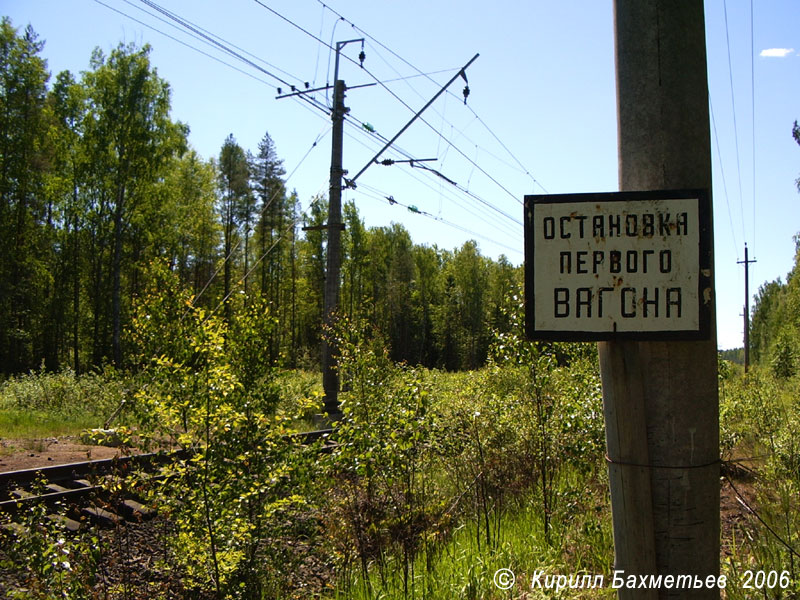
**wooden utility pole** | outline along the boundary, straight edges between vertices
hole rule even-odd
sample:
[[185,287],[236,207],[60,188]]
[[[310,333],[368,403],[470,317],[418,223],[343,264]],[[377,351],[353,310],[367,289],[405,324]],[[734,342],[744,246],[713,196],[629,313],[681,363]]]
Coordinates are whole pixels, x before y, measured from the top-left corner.
[[749,264],[757,262],[754,260],[748,260],[748,249],[747,244],[745,244],[744,255],[744,261],[737,261],[738,264],[744,264],[745,270],[745,293],[744,318],[744,369],[746,374],[749,369],[749,352],[750,348],[749,337],[749,283]]
[[[719,456],[716,329],[714,322],[714,290],[713,285],[703,293],[712,310],[711,333],[709,340],[652,342],[618,341],[599,343],[614,528],[615,569],[624,570],[626,575],[692,575],[702,579],[719,573]],[[702,0],[615,0],[615,11],[620,191],[711,189],[711,178],[704,12]],[[699,589],[619,589],[619,598],[719,598],[719,589],[703,587]]]

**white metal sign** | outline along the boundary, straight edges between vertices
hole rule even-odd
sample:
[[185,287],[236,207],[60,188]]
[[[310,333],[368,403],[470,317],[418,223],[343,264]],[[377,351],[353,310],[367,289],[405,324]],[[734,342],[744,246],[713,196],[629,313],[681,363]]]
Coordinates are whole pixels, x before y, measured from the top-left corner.
[[662,192],[525,196],[526,293],[526,321],[528,336],[534,339],[578,340],[627,338],[650,339],[697,339],[709,336],[711,289],[711,257],[708,196],[705,191],[682,190]]

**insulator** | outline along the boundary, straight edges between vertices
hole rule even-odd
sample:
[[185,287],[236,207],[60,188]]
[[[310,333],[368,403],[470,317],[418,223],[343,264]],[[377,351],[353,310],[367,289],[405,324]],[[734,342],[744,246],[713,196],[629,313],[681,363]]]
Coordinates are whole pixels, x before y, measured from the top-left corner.
[[363,49],[362,49],[358,56],[360,63],[360,65],[363,69],[363,63],[366,57],[366,55]]
[[304,84],[306,89],[309,89],[310,88],[310,84],[309,82],[305,82]]
[[277,94],[280,95],[282,94],[282,88],[278,87],[277,90]]
[[464,101],[465,106],[467,102],[467,99],[470,93],[470,89],[468,85],[464,87],[463,91]]

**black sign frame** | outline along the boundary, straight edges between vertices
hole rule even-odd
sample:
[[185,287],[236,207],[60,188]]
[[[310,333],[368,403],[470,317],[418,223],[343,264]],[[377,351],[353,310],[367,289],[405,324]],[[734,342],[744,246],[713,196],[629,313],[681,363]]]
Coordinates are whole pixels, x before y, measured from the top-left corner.
[[[609,341],[624,340],[657,341],[706,340],[711,338],[711,330],[714,299],[713,254],[713,239],[710,191],[703,189],[685,189],[627,192],[538,195],[525,195],[524,200],[524,249],[525,330],[527,339],[541,341]],[[699,328],[689,330],[619,331],[535,330],[535,317],[534,227],[533,223],[535,208],[539,204],[592,202],[598,204],[606,202],[623,201],[629,202],[640,201],[667,200],[694,199],[698,201],[698,217],[700,225],[699,242],[698,288],[697,293]]]

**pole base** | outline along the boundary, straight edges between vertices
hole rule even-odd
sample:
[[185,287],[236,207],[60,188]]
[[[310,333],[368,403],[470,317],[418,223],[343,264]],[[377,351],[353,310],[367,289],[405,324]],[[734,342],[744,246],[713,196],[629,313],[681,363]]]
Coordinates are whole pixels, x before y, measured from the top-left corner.
[[342,420],[343,416],[343,412],[338,411],[331,413],[318,413],[313,416],[313,420],[314,426],[318,429],[324,429],[335,428],[338,421]]

